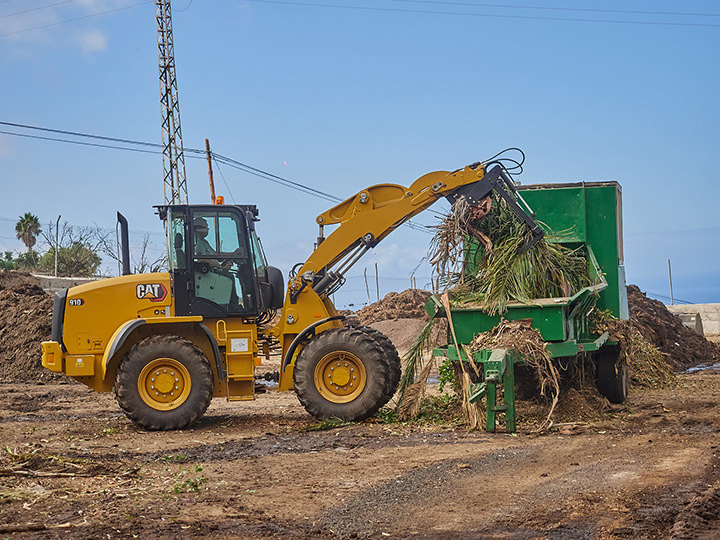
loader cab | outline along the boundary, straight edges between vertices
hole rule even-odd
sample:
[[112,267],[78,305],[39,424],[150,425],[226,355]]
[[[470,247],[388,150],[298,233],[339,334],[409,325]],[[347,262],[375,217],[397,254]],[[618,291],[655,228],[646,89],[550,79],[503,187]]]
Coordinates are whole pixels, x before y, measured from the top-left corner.
[[165,221],[168,247],[168,267],[172,281],[176,315],[201,315],[207,318],[221,318],[234,317],[253,318],[282,306],[284,288],[281,271],[268,266],[254,226],[258,213],[255,205],[173,205],[158,207],[160,216]]

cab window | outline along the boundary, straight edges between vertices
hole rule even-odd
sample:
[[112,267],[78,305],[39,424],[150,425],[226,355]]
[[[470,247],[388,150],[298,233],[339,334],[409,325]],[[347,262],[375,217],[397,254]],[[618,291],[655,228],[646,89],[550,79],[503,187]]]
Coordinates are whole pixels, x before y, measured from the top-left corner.
[[255,296],[252,266],[248,257],[248,244],[247,231],[244,221],[238,214],[226,210],[194,212],[192,221],[193,239],[194,296],[217,304],[229,313],[241,313],[253,310]]
[[171,247],[169,251],[170,255],[169,260],[169,269],[171,272],[176,269],[183,270],[186,268],[185,248],[185,221],[183,213],[172,213],[170,219],[170,229],[168,233],[168,242]]

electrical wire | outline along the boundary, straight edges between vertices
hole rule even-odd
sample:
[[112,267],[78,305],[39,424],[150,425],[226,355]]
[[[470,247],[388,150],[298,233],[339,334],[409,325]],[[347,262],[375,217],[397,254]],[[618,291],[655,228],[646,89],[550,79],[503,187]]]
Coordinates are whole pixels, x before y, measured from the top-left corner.
[[671,297],[657,293],[656,293],[649,291],[645,291],[646,295],[651,295],[656,298],[660,298],[673,301],[674,302],[679,302],[683,304],[694,304],[694,302],[692,302],[680,299],[676,297]]
[[267,4],[288,5],[302,7],[314,7],[378,12],[407,13],[472,17],[551,21],[570,22],[582,22],[612,24],[641,25],[694,27],[710,27],[719,28],[720,24],[671,22],[659,21],[633,21],[602,19],[592,19],[561,17],[522,15],[475,13],[431,10],[389,8],[368,6],[346,5],[335,5],[312,2],[295,2],[284,0],[246,0],[250,2]]
[[[162,145],[160,144],[83,133],[0,121],[1,125],[86,138],[97,139],[131,145],[137,145],[152,149],[142,149],[57,138],[11,132],[0,130],[0,134],[87,146],[155,154],[161,154]],[[219,165],[221,163],[235,169],[331,202],[342,202],[344,199],[256,168],[225,156],[212,152],[211,157],[215,163],[234,204],[235,202],[233,195]],[[184,147],[183,151],[191,158],[200,159],[204,158],[206,154],[205,150]],[[402,224],[409,228],[431,234],[429,227],[409,220]]]
[[400,3],[428,4],[439,5],[446,5],[470,7],[486,7],[508,9],[542,10],[549,11],[579,12],[600,13],[613,13],[622,14],[645,15],[678,16],[720,17],[720,14],[710,13],[673,12],[630,10],[604,9],[578,8],[552,7],[538,6],[494,4],[466,2],[438,1],[439,0],[389,0]]
[[48,8],[64,4],[70,3],[76,0],[63,0],[63,1],[48,5],[37,7],[14,13],[0,16],[0,19],[7,18],[27,13],[37,11]]
[[161,144],[137,141],[90,134],[76,132],[65,130],[61,130],[43,127],[32,126],[23,124],[4,122],[0,121],[0,125],[40,131],[49,132],[80,137],[91,138],[116,142],[145,146],[162,148]]
[[[414,9],[404,9],[377,7],[370,6],[336,5],[307,2],[295,2],[280,0],[246,0],[250,2],[307,7],[314,7],[381,12],[402,13],[494,18],[594,23],[613,24],[691,27],[705,27],[718,28],[720,24],[696,23],[673,21],[638,21],[540,16],[522,15],[478,13]],[[636,15],[718,17],[720,14],[708,13],[673,12],[655,12],[636,10],[612,10],[573,8],[565,8],[534,6],[506,6],[491,4],[478,4],[455,2],[435,2],[416,0],[390,0],[399,2],[425,4],[433,4],[453,6],[543,10],[609,13]],[[150,3],[146,1],[101,12],[2,34],[1,38],[104,15],[136,7]],[[173,10],[180,12],[189,8],[192,2],[185,8],[181,10]],[[52,5],[58,5],[64,2]]]
[[[46,137],[35,135],[17,133],[0,130],[0,134],[10,135],[15,136],[34,139],[56,142],[60,142],[79,145],[103,148],[122,150],[144,153],[157,154],[163,153],[160,149],[156,150],[145,150],[134,148],[129,148],[117,146],[69,140],[50,137]],[[161,148],[161,145],[156,145],[160,148]]]
[[42,29],[67,23],[91,18],[128,9],[148,4],[151,1],[147,0],[142,2],[109,10],[88,15],[65,20],[20,30],[3,34],[0,34],[0,38],[11,36],[35,30]]
[[233,204],[237,204],[228,184],[220,167],[220,165],[215,156],[211,151],[211,159],[215,164],[217,169],[220,174],[224,184],[228,192],[233,203]]
[[181,9],[172,8],[173,13],[174,12],[178,12],[178,13],[186,11],[192,4],[193,0],[190,0],[188,4],[185,8]]
[[231,167],[242,171],[265,179],[278,184],[284,185],[308,194],[333,202],[341,202],[345,200],[332,195],[281,177],[261,170],[213,152],[215,159]]
[[[341,202],[345,200],[341,198],[315,189],[292,181],[287,179],[255,168],[231,159],[213,152],[211,152],[215,160],[231,167],[247,173],[296,190],[332,202]],[[412,229],[432,234],[428,227],[409,220],[402,224]]]

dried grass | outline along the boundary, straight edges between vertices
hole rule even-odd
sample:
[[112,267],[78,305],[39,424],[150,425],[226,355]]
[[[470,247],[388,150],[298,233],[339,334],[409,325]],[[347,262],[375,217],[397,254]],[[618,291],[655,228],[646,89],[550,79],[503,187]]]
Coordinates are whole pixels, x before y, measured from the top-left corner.
[[545,347],[545,343],[539,331],[531,327],[531,320],[509,321],[502,319],[500,323],[490,331],[477,335],[469,346],[471,352],[487,349],[505,349],[512,350],[523,358],[524,363],[533,371],[539,382],[541,397],[547,397],[552,392],[551,405],[545,421],[537,430],[549,429],[552,424],[552,416],[560,396],[560,375]]
[[402,421],[417,417],[420,411],[420,406],[425,395],[427,381],[432,369],[434,362],[428,361],[419,376],[417,381],[409,385],[402,395],[398,407],[398,418]]
[[517,252],[532,237],[528,225],[518,220],[507,203],[494,194],[490,214],[477,220],[472,207],[463,199],[459,200],[436,228],[436,233],[430,247],[429,259],[433,268],[434,282],[438,289],[453,289],[455,304],[481,304],[489,315],[504,314],[510,301],[531,303],[533,299],[569,296],[592,283],[587,267],[586,257],[581,249],[570,249],[555,241],[561,239],[562,233],[551,235],[552,242],[543,237],[533,248],[523,252]]
[[630,382],[634,387],[657,388],[664,388],[676,385],[676,375],[666,361],[664,355],[644,338],[640,332],[635,328],[630,320],[613,320],[608,323],[608,331],[612,340],[620,342],[620,361],[625,361],[630,368]]

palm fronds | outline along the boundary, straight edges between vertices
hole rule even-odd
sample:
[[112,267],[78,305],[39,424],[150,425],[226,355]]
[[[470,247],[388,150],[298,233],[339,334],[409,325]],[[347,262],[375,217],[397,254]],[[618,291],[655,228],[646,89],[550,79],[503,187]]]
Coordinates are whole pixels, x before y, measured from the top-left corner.
[[423,365],[425,361],[425,352],[430,346],[432,330],[435,319],[431,318],[426,324],[422,331],[414,341],[404,358],[405,368],[398,387],[400,398],[399,402],[402,403],[405,394],[409,386],[415,382],[416,374],[423,369]]
[[452,210],[437,227],[429,256],[437,283],[440,287],[453,288],[455,304],[480,304],[489,315],[505,313],[509,302],[531,303],[532,299],[569,296],[592,283],[587,268],[587,260],[581,248],[570,249],[559,243],[542,239],[531,249],[518,254],[518,249],[526,243],[531,234],[527,225],[516,218],[511,209],[503,199],[494,196],[492,208],[488,215],[476,221],[469,205],[462,200],[455,204]]
[[477,335],[468,348],[473,352],[485,349],[511,349],[516,353],[522,356],[524,363],[537,375],[540,385],[540,396],[548,396],[548,391],[552,392],[552,402],[545,422],[539,427],[538,431],[548,428],[552,425],[552,415],[559,400],[560,390],[560,374],[546,349],[546,344],[538,330],[531,327],[529,320],[509,321],[501,319],[500,323],[490,331]]
[[398,416],[400,420],[405,420],[416,417],[420,410],[420,406],[422,401],[425,396],[427,381],[433,366],[433,361],[428,361],[419,376],[417,381],[411,384],[403,391],[402,396],[398,405]]

